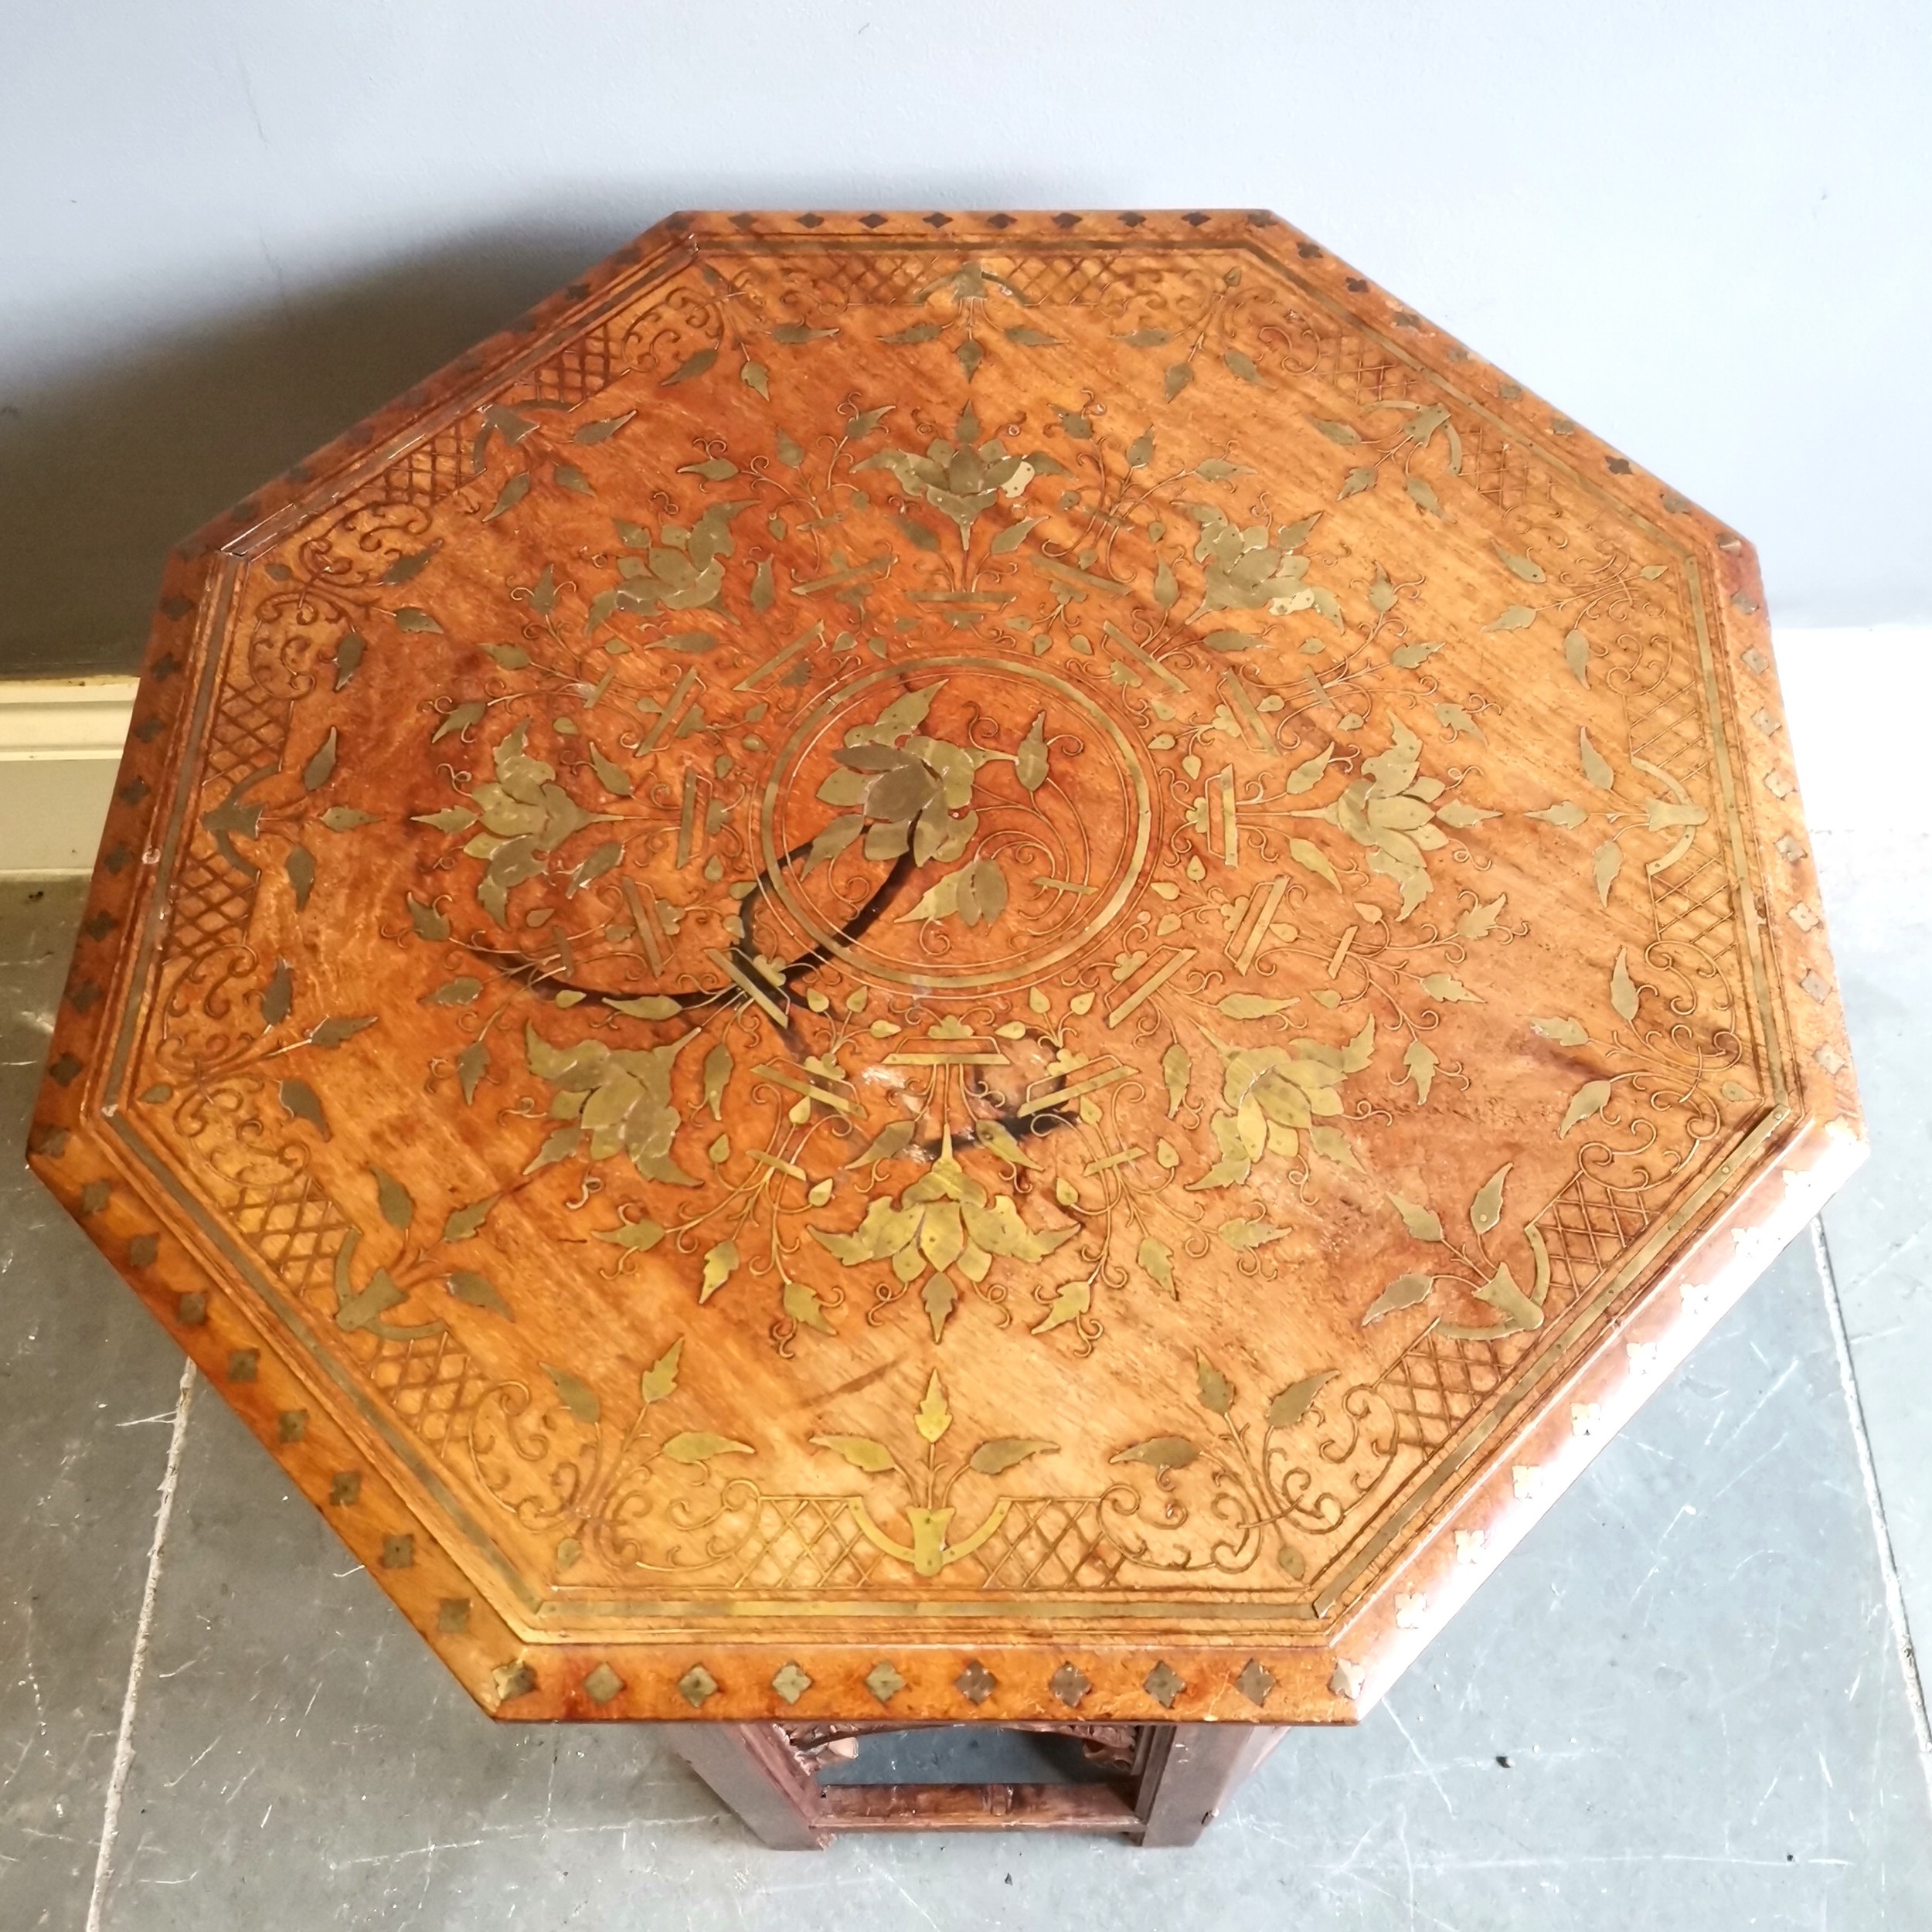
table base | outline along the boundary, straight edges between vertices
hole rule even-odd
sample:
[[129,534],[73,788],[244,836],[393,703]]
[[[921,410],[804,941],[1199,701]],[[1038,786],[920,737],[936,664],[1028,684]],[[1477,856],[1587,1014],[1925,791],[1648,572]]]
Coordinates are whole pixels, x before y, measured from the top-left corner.
[[1216,1724],[1019,1724],[1001,1728],[1048,1732],[1078,1739],[1091,1765],[1105,1774],[1088,1783],[827,1783],[821,1774],[866,1733],[942,1727],[879,1723],[685,1723],[661,1726],[663,1740],[768,1847],[821,1849],[838,1831],[1032,1829],[1114,1834],[1145,1848],[1192,1845],[1230,1797],[1281,1741],[1281,1727]]

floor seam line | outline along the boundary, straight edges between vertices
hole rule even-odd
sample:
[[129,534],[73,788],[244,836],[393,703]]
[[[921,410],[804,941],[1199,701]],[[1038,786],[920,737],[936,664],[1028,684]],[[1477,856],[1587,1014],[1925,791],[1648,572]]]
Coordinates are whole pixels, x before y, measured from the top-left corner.
[[106,1892],[124,1791],[132,1767],[134,1726],[151,1632],[165,1546],[178,1487],[196,1376],[192,1360],[185,1362],[159,1492],[155,1526],[104,1808],[100,1839],[85,1922],[85,1932],[100,1932]]
[[1838,1368],[1878,1554],[1887,1616],[1901,1670],[1929,1801],[1932,1801],[1932,1727],[1870,1443],[1827,1235],[1821,1216],[1810,1223],[1810,1234],[1832,1336]]

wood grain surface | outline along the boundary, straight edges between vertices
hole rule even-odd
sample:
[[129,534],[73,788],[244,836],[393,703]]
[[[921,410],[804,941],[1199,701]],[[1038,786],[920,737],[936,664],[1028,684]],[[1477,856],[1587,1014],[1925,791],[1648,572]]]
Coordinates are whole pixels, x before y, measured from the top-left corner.
[[1273,216],[1238,213],[678,216],[213,526],[172,560],[31,1149],[38,1171],[484,1706],[503,1717],[1349,1721],[1359,1714],[1859,1158],[1857,1105],[1749,546]]

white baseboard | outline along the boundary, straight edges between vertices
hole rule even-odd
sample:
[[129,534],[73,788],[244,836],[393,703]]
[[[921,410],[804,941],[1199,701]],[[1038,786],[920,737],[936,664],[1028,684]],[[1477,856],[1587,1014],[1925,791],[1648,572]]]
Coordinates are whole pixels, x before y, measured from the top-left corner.
[[[1795,760],[1810,825],[1818,833],[1875,832],[1919,822],[1925,774],[1917,736],[1932,697],[1932,628],[1889,627],[1840,630],[1778,630],[1774,644]],[[75,872],[91,869],[137,687],[133,678],[0,682],[0,872]]]
[[131,677],[0,682],[0,872],[70,874],[91,870],[130,720],[137,681]]

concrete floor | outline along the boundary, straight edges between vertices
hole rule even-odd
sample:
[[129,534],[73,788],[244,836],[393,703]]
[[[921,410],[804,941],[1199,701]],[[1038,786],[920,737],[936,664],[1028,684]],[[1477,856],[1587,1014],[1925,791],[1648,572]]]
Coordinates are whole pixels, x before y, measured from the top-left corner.
[[0,1927],[138,1932],[335,1927],[835,1927],[1485,1928],[1917,1927],[1932,1925],[1932,1832],[1923,1714],[1904,1630],[1932,1627],[1932,840],[1818,839],[1877,1152],[1816,1239],[1788,1252],[1359,1730],[1293,1734],[1195,1852],[1134,1854],[1112,1844],[998,1837],[847,1841],[818,1855],[765,1852],[643,1731],[491,1726],[214,1396],[182,1380],[179,1356],[15,1159],[80,899],[78,884],[0,883]]

